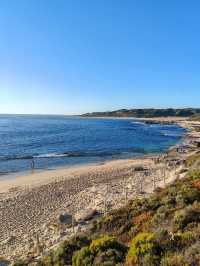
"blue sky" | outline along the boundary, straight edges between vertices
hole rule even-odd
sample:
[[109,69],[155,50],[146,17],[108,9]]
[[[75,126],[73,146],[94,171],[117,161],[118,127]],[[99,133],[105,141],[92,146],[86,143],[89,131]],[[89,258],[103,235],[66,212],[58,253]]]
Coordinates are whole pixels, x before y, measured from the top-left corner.
[[154,1],[144,0],[47,0],[2,0],[0,4],[0,113],[37,113],[76,114],[91,111],[111,110],[121,108],[146,107],[200,107],[200,15],[200,2],[196,0],[190,1],[182,0]]

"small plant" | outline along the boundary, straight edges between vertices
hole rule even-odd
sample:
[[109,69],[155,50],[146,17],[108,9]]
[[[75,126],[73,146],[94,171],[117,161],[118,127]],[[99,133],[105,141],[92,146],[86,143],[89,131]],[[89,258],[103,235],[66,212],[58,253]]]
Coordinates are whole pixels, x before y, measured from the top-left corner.
[[181,235],[180,233],[181,240],[181,244],[184,246],[187,246],[192,244],[195,240],[195,237],[193,232],[187,231],[185,233],[184,231]]
[[193,169],[195,170],[191,170],[188,174],[189,178],[193,180],[197,180],[200,179],[200,170],[198,169]]
[[155,239],[155,238],[154,234],[150,233],[139,233],[132,241],[127,257],[127,264],[130,265],[143,265],[146,257],[147,260],[147,257],[152,259],[152,264],[153,262],[155,266],[158,261],[159,257],[161,251],[159,246]]
[[93,262],[93,257],[89,248],[90,247],[83,247],[81,250],[76,252],[73,256],[72,261],[72,265],[75,266],[92,266]]
[[161,205],[160,199],[155,195],[152,195],[148,200],[148,207],[147,211],[149,211],[149,209],[153,210],[153,211],[159,208]]
[[166,254],[162,257],[161,261],[160,266],[188,266],[188,264],[186,262],[183,254],[175,254],[171,253],[173,254],[168,253],[170,254]]
[[153,218],[153,222],[156,223],[162,222],[165,221],[165,217],[166,219],[168,212],[168,208],[167,210],[166,206],[160,206],[162,207],[158,208]]
[[48,256],[44,256],[42,260],[43,261],[38,262],[37,265],[38,266],[54,266],[53,256],[50,254]]
[[143,223],[149,220],[151,216],[150,212],[145,212],[133,218],[133,224],[139,226]]
[[162,205],[164,205],[169,209],[174,208],[176,205],[177,188],[174,184],[172,187],[172,185],[166,189],[166,191],[165,196],[164,194],[161,201]]
[[141,214],[141,212],[146,211],[149,209],[149,200],[148,200],[145,198],[137,198],[133,201],[132,206],[133,211],[134,209],[134,214],[137,215]]

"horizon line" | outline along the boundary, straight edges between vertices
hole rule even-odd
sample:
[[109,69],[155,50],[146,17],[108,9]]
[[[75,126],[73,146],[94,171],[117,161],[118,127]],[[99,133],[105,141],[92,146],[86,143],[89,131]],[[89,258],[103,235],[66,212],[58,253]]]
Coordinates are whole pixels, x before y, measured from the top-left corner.
[[52,114],[54,113],[0,113],[0,115],[22,115],[29,116],[33,115],[44,116],[80,116],[84,114],[93,113],[110,112],[112,112],[120,110],[128,110],[149,109],[153,109],[157,110],[168,109],[200,109],[200,107],[148,107],[140,108],[142,107],[138,107],[134,108],[123,108],[110,110],[100,111],[90,111],[79,114],[72,114],[56,113]]

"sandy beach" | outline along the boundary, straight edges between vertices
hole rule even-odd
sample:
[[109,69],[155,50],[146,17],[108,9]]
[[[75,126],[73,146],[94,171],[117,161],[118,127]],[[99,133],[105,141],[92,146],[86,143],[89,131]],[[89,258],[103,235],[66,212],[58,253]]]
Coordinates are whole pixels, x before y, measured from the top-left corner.
[[43,185],[49,183],[56,180],[58,181],[63,178],[68,179],[76,178],[82,174],[86,174],[91,173],[102,171],[111,170],[115,168],[118,168],[123,165],[124,166],[129,165],[130,163],[135,165],[139,164],[143,164],[150,161],[149,159],[140,158],[136,159],[126,159],[109,161],[104,163],[100,163],[85,165],[71,166],[57,169],[53,170],[31,171],[29,173],[25,173],[21,175],[20,174],[13,177],[7,178],[0,180],[0,193],[7,193],[11,189],[17,188],[24,189],[31,188]]
[[[197,148],[196,141],[200,140],[200,134],[197,130],[200,126],[199,122],[188,121],[185,119],[161,119],[153,119],[159,122],[177,123],[190,130],[188,131],[181,146],[181,151],[174,147],[170,149],[167,153],[160,155],[152,155],[131,159],[110,161],[102,164],[97,164],[74,167],[63,168],[32,173],[5,180],[0,180],[0,256],[12,260],[17,257],[23,255],[35,255],[38,242],[42,243],[43,247],[42,252],[58,243],[72,234],[74,230],[85,230],[90,223],[84,218],[86,213],[97,213],[101,215],[105,212],[123,205],[129,200],[137,196],[147,196],[157,187],[164,186],[177,178],[181,178],[187,170],[184,162],[189,155],[195,152]],[[72,222],[63,224],[60,220],[60,214],[65,214],[72,215],[76,227],[72,229]]]

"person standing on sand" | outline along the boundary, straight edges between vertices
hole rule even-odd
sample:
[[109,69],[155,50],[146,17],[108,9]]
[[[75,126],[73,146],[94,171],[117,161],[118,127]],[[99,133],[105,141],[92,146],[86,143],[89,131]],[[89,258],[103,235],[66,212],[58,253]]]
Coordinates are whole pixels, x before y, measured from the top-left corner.
[[35,164],[34,159],[32,159],[31,164],[31,169],[34,170],[35,168]]

